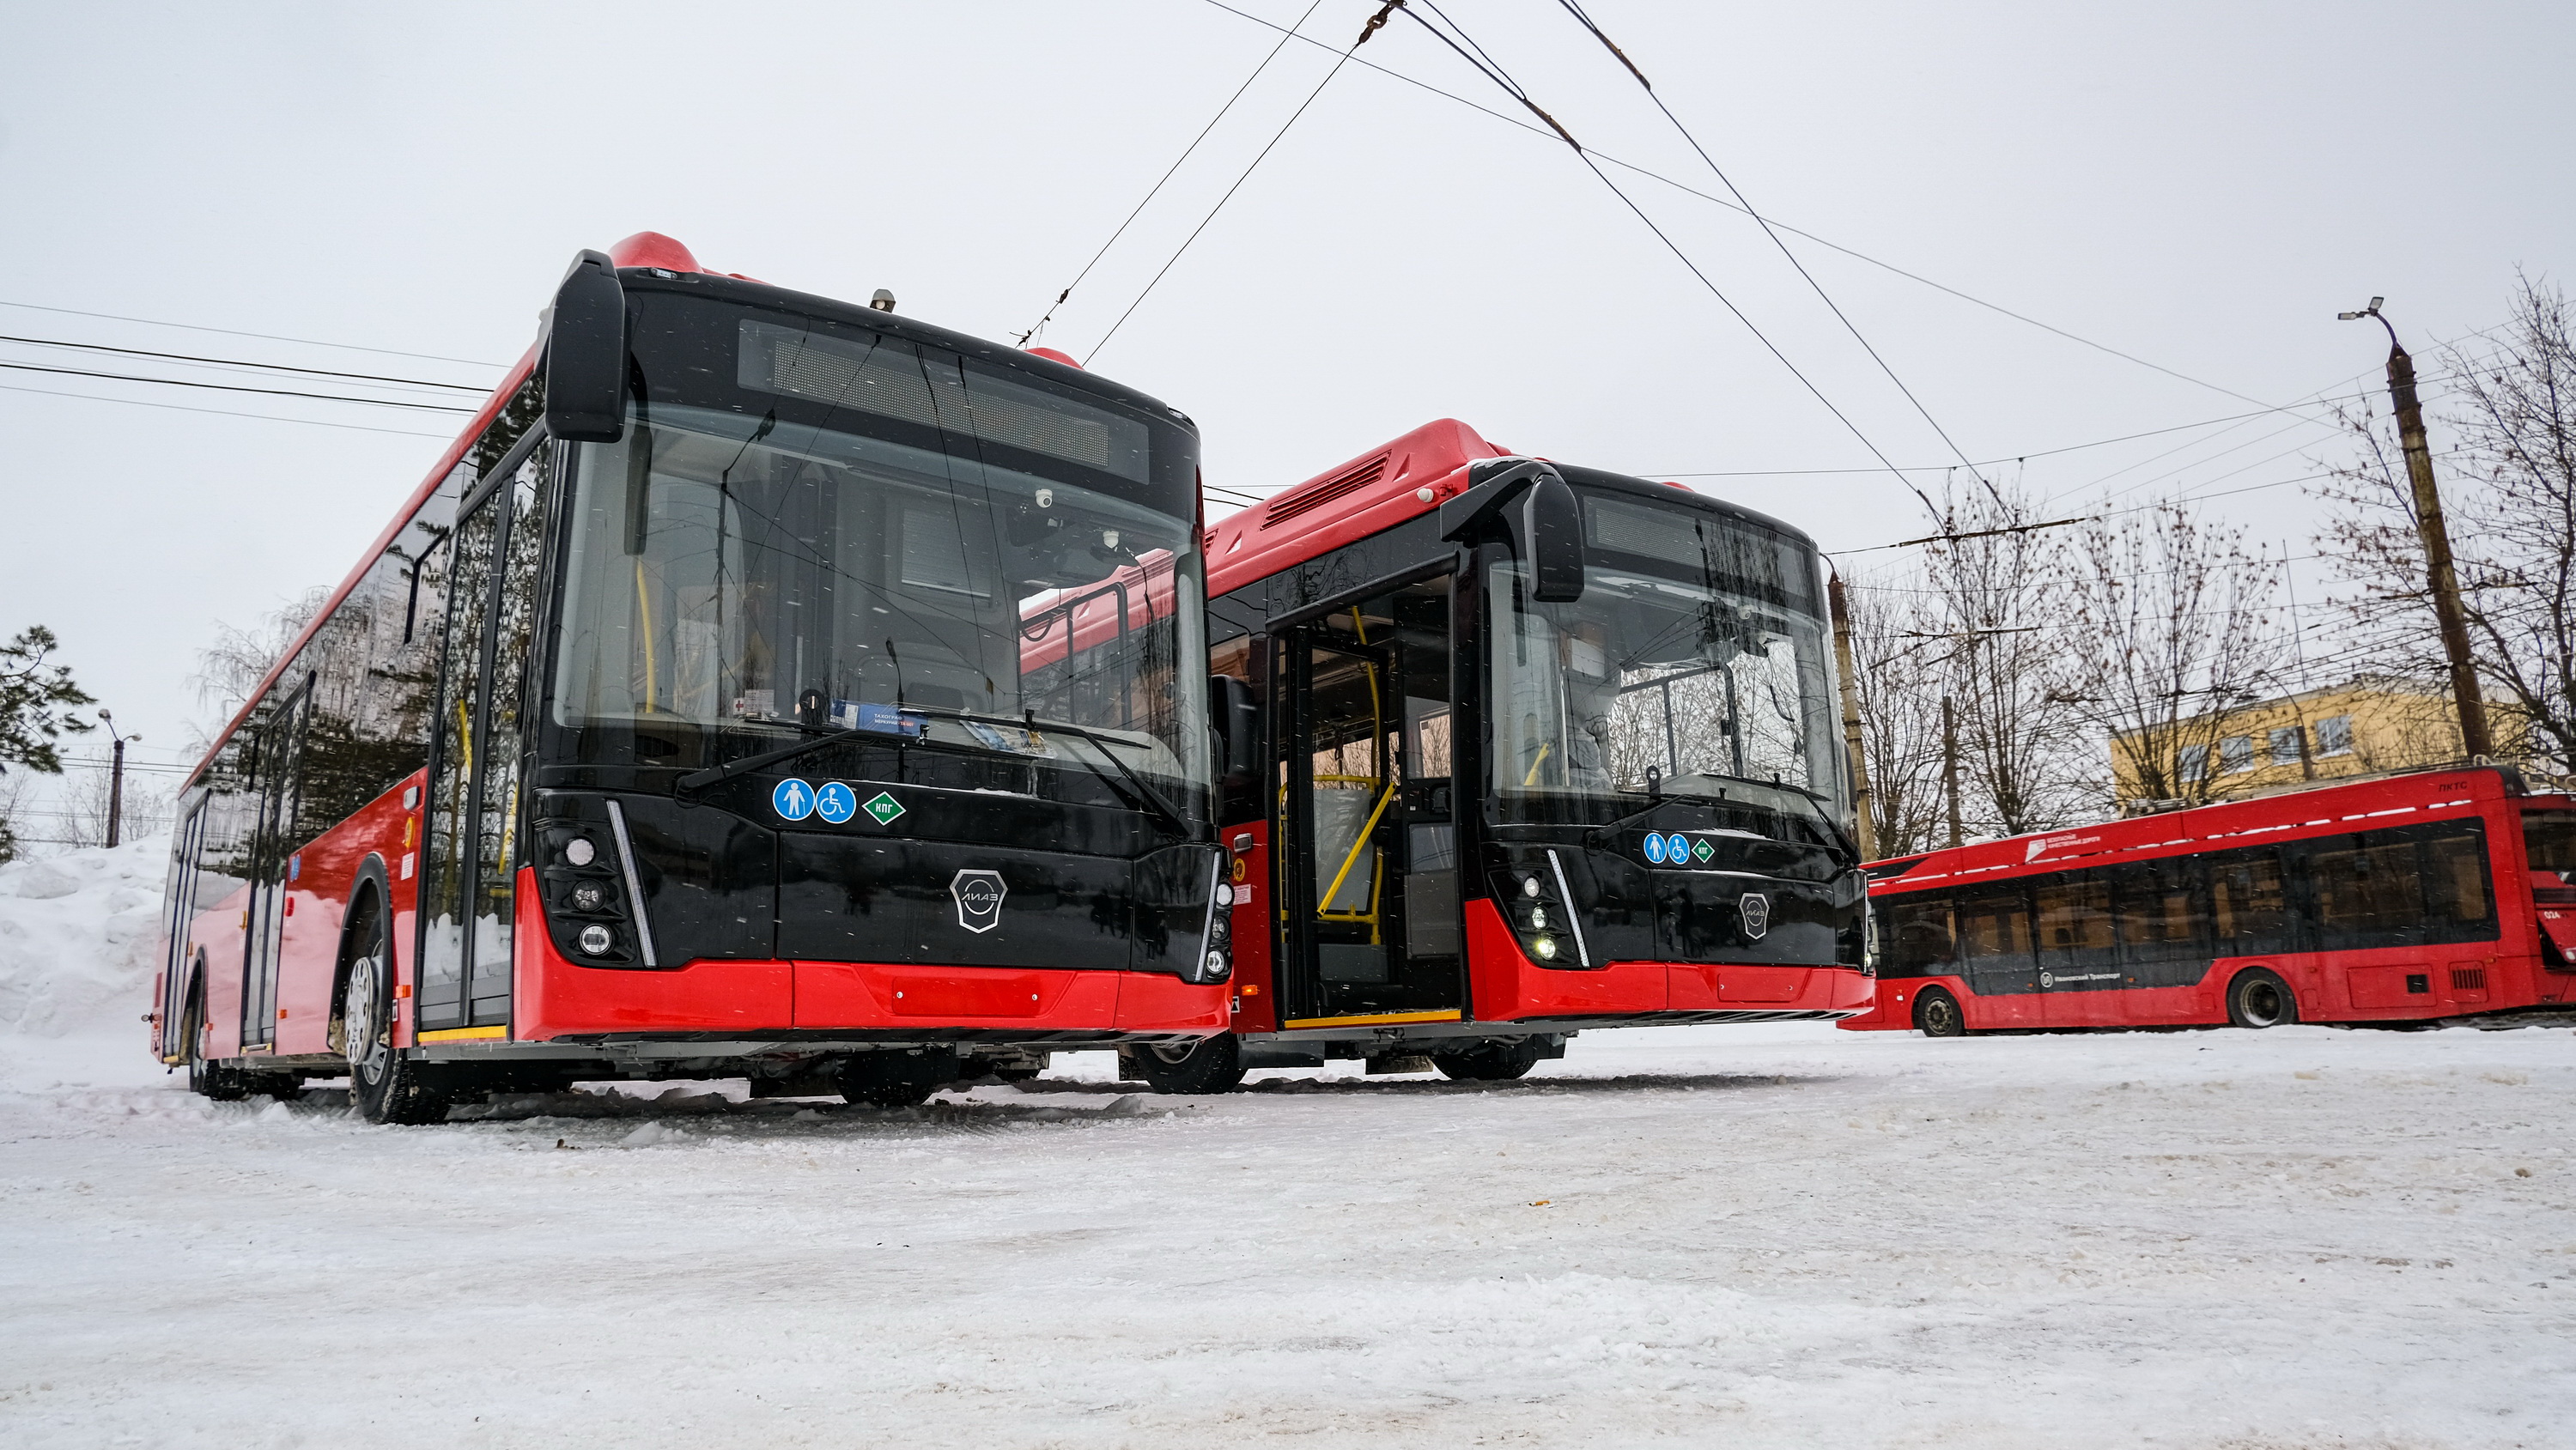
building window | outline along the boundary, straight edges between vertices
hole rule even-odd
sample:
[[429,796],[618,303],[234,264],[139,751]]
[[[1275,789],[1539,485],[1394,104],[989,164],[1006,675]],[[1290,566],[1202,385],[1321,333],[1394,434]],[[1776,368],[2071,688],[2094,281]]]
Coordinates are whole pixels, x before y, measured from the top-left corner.
[[2299,726],[2272,729],[2269,733],[2269,763],[2276,766],[2298,764],[2301,758],[2302,732]]
[[2353,749],[2351,719],[2347,714],[2321,719],[2316,726],[2317,753],[2321,756],[2337,756],[2351,753]]
[[2208,779],[2209,750],[2206,745],[2191,745],[2179,748],[2177,755],[2177,769],[2180,782],[2186,785],[2195,784]]
[[2250,735],[2225,738],[2219,744],[2222,775],[2249,771],[2254,768],[2254,743]]

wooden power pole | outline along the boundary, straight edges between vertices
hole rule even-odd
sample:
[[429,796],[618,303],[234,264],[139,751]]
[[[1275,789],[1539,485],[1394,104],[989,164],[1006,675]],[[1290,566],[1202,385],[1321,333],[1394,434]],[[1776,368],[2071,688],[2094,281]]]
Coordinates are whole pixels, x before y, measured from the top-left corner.
[[1963,845],[1963,836],[1958,777],[1958,755],[1955,710],[1951,697],[1945,694],[1942,698],[1942,735],[1944,791],[1947,812],[1948,846],[1955,849]]
[[2368,309],[2340,315],[2344,321],[2368,316],[2382,322],[2392,345],[2386,368],[2411,488],[2413,504],[2437,626],[2446,655],[2464,753],[2473,758],[2492,756],[2493,747],[2471,651],[2447,528],[2432,466],[2411,359],[2398,342],[2392,326],[2380,312],[2381,298],[2373,298]]
[[1840,702],[1844,740],[1853,784],[1857,845],[1864,862],[1877,856],[1872,817],[1871,792],[1866,764],[1851,642],[1851,628],[1844,586],[1837,572],[1829,572],[1829,607],[1838,666]]

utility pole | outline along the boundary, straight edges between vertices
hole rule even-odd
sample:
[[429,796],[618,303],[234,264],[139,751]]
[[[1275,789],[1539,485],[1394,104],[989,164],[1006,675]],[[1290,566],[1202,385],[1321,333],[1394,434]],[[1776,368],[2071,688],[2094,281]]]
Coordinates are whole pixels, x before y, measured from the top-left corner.
[[1857,844],[1863,861],[1876,858],[1869,778],[1866,766],[1851,641],[1851,627],[1844,586],[1837,572],[1829,571],[1829,612],[1833,630],[1839,675],[1839,689],[1844,739],[1854,790]]
[[1958,753],[1955,712],[1952,698],[1946,694],[1942,697],[1942,737],[1944,792],[1947,812],[1948,846],[1954,849],[1963,845],[1963,835],[1958,782]]
[[2382,322],[2392,345],[2386,368],[2401,441],[2438,629],[2446,653],[2464,752],[2474,759],[2494,754],[2472,657],[2446,524],[2432,468],[2412,363],[2380,309],[2384,298],[2374,297],[2366,309],[2338,314],[2341,321],[2368,317]]
[[126,746],[129,739],[139,740],[140,736],[127,737],[115,731],[111,712],[103,709],[99,712],[101,721],[109,725],[113,736],[111,778],[105,830],[105,846],[112,848],[120,844],[122,795]]

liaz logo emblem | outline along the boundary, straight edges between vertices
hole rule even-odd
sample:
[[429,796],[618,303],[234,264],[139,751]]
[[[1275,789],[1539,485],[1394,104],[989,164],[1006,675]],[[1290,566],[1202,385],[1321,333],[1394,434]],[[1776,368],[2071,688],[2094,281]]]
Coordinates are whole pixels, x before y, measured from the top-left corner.
[[1743,934],[1748,941],[1759,940],[1766,936],[1772,904],[1763,893],[1744,893],[1739,903]]
[[980,934],[994,929],[999,923],[999,913],[1008,892],[1000,874],[994,870],[968,869],[958,871],[952,880],[950,891],[956,905],[959,925],[967,931]]

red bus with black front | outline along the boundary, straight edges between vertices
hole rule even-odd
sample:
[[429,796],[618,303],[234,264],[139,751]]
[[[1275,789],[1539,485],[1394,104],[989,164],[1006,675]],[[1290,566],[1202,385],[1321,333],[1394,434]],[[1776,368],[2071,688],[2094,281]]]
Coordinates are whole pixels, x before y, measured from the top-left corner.
[[1864,1007],[1862,879],[1851,842],[1818,554],[1804,534],[1759,514],[1674,486],[1515,455],[1444,419],[1215,524],[1209,529],[1211,657],[1224,764],[1222,812],[1237,960],[1233,1034],[1128,1053],[1158,1089],[1195,1092],[1232,1086],[1246,1069],[1362,1057],[1382,1068],[1426,1058],[1454,1078],[1515,1078],[1589,1027],[1837,1017]]
[[2526,793],[2521,776],[2501,767],[2404,774],[1962,847],[1873,864],[1871,902],[1881,947],[1879,1004],[1841,1025],[1858,1030],[1914,1028],[1939,1037],[1973,1032],[2225,1025],[2260,1028],[2302,1021],[2371,1026],[2576,1009],[2576,798]]
[[1227,963],[1216,922],[1194,428],[1175,409],[1074,367],[894,315],[707,271],[670,239],[646,234],[577,262],[548,312],[549,328],[242,710],[189,781],[176,840],[154,1047],[210,1094],[230,1097],[348,1071],[369,1116],[435,1121],[461,1093],[585,1077],[750,1076],[759,1090],[841,1090],[876,1102],[916,1101],[945,1080],[1036,1071],[1049,1047],[1192,1039],[1225,1024]]

